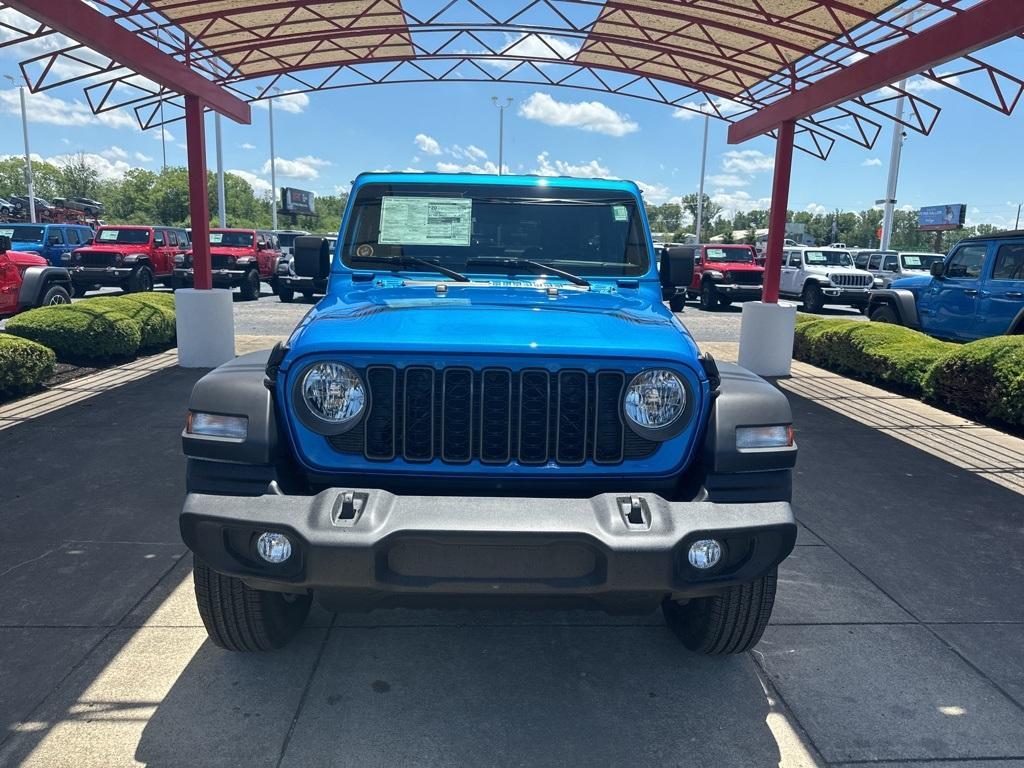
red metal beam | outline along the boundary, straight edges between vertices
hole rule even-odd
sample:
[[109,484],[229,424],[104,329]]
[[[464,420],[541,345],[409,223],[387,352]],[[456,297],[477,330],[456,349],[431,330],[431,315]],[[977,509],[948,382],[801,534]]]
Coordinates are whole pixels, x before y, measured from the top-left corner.
[[138,34],[120,25],[80,0],[6,0],[7,5],[23,13],[172,91],[198,97],[211,109],[243,124],[251,123],[250,106],[212,82],[202,77],[187,66],[143,40]]
[[984,0],[978,4],[847,67],[791,94],[763,108],[753,115],[735,123],[729,128],[728,139],[729,144],[741,143],[772,130],[787,121],[797,120],[900,80],[1018,34],[1024,30],[1024,15],[1021,11],[1021,0]]
[[185,109],[187,153],[189,177],[189,197],[194,278],[194,288],[199,289],[212,289],[211,261],[209,247],[209,209],[205,146],[204,106],[199,97],[190,94],[185,96]]
[[762,302],[774,304],[778,302],[786,221],[788,213],[788,200],[794,144],[795,121],[789,120],[782,123],[779,127],[777,139],[769,217],[769,226],[765,266],[763,278],[763,287]]

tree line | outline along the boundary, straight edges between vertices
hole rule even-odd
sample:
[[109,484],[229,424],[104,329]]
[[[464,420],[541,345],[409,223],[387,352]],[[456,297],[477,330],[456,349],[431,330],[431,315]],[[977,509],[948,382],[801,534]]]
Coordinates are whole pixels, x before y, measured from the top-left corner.
[[[169,167],[161,173],[135,167],[119,177],[104,180],[82,154],[59,166],[45,162],[32,162],[35,196],[51,202],[54,198],[83,197],[96,200],[104,205],[103,219],[112,223],[127,224],[155,224],[185,226],[190,225],[188,175],[186,167]],[[269,229],[271,225],[271,199],[269,193],[257,194],[244,178],[225,172],[225,203],[227,224],[232,227]],[[298,216],[295,223],[298,228],[319,232],[337,232],[347,196],[343,194],[316,197],[314,216]],[[0,198],[25,194],[24,158],[8,157],[0,161]],[[217,222],[217,195],[216,174],[208,173],[210,222]],[[293,225],[290,216],[278,215],[278,226],[284,228]]]

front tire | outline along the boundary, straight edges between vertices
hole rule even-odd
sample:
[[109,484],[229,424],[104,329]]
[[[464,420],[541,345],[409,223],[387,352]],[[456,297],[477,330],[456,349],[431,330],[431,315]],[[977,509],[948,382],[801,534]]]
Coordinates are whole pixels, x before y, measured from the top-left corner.
[[667,599],[661,605],[666,622],[687,649],[707,655],[733,654],[745,652],[755,646],[760,639],[770,619],[776,591],[777,569],[773,568],[770,572],[751,582],[728,588],[718,595],[693,599],[683,604]]
[[686,297],[685,293],[678,293],[669,298],[669,304],[671,311],[676,312],[684,311],[683,310],[685,306]]
[[294,290],[289,286],[283,284],[279,284],[277,293],[279,300],[283,303],[291,303],[294,298]]
[[873,309],[870,313],[870,320],[874,322],[896,324],[901,324],[897,314],[888,304],[883,304]]
[[712,311],[718,307],[718,298],[717,291],[714,285],[710,282],[706,282],[701,286],[700,299],[700,306],[703,311]]
[[71,303],[71,297],[67,290],[63,286],[57,285],[51,285],[44,293],[39,306],[51,306]]
[[211,641],[216,645],[227,650],[239,652],[267,651],[283,647],[302,626],[311,606],[311,595],[287,596],[281,593],[251,589],[240,579],[219,574],[194,555],[193,575],[198,609]]
[[260,293],[260,279],[257,270],[250,270],[245,276],[240,286],[240,293],[243,301],[251,301],[259,299]]
[[812,313],[817,313],[821,312],[824,306],[824,297],[820,287],[812,281],[805,285],[802,295],[802,302],[806,311]]
[[148,292],[153,290],[154,280],[152,271],[146,266],[140,266],[129,275],[125,288],[128,293]]

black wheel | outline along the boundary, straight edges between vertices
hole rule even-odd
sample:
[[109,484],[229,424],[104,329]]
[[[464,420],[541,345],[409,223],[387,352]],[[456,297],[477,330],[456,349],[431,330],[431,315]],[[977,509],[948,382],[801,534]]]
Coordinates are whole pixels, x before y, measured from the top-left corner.
[[258,300],[260,295],[260,280],[258,272],[254,269],[247,272],[240,285],[240,293],[243,301],[249,301]]
[[717,291],[714,285],[709,281],[702,284],[700,295],[700,306],[702,310],[711,311],[717,307],[718,303],[718,298]]
[[809,281],[805,286],[802,295],[802,302],[806,311],[813,313],[821,312],[824,305],[824,297],[819,286],[815,283]]
[[719,306],[723,308],[727,308],[731,306],[732,300],[726,297],[719,297]]
[[294,296],[294,290],[289,286],[283,284],[279,284],[277,294],[281,302],[286,303],[292,303]]
[[311,595],[287,595],[283,593],[262,591],[249,588],[239,579],[219,574],[194,555],[193,575],[198,609],[209,636],[214,644],[227,650],[245,652],[272,650],[284,646],[302,626],[309,611],[311,603]]
[[39,306],[49,306],[65,304],[69,304],[72,298],[65,287],[58,285],[50,285],[43,295]]
[[152,291],[154,282],[153,278],[153,274],[149,267],[143,265],[134,270],[129,276],[125,287],[128,293],[145,292]]
[[277,278],[272,278],[269,282],[269,286],[271,290],[271,295],[278,295],[279,285]]
[[696,652],[710,655],[742,653],[755,646],[760,639],[771,615],[776,591],[777,570],[773,568],[769,573],[751,582],[729,588],[719,595],[694,599],[682,604],[667,599],[662,605],[665,620],[686,648]]
[[876,322],[882,323],[901,324],[898,315],[889,304],[882,304],[877,306],[870,311],[870,320]]
[[678,293],[671,297],[669,301],[670,309],[674,312],[679,312],[684,309],[686,297],[685,293]]

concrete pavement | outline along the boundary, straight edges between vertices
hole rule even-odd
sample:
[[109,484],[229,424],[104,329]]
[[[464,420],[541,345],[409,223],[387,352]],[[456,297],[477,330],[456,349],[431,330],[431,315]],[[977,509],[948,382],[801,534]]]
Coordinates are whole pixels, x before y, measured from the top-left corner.
[[816,402],[812,391],[792,397],[801,452],[793,500],[802,525],[795,554],[783,564],[774,621],[752,655],[710,659],[686,654],[656,616],[621,618],[581,612],[485,612],[389,611],[338,617],[317,610],[297,642],[283,652],[258,656],[225,654],[207,641],[191,595],[190,564],[176,530],[185,470],[178,437],[190,387],[201,372],[166,368],[101,395],[9,426],[4,432],[0,613],[0,765],[59,766],[555,765],[850,766],[966,766],[1024,768],[1024,568],[1021,494]]

